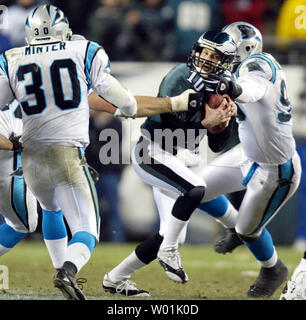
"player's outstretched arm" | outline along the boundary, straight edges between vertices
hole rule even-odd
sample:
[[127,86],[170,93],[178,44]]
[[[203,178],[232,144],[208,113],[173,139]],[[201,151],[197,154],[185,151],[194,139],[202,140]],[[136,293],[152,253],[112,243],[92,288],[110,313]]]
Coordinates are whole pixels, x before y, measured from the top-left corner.
[[[181,94],[177,96],[169,98],[168,97],[162,98],[146,96],[134,96],[137,103],[137,110],[136,117],[149,117],[158,114],[173,112],[183,112],[188,110],[190,101],[190,93],[194,93],[194,91],[189,89],[185,91]],[[120,113],[120,109],[118,109],[112,104],[100,96],[92,92],[89,96],[89,104],[90,108],[99,111],[103,111],[120,116],[126,116]],[[193,106],[193,108],[198,107],[202,107],[200,106]]]
[[[169,98],[157,98],[146,96],[134,96],[137,103],[137,112],[136,117],[146,117],[161,113],[172,112],[171,106],[171,102]],[[119,109],[109,102],[100,96],[92,92],[89,96],[88,100],[90,108],[97,111],[102,111],[110,113],[114,115],[116,112],[116,116],[120,116],[124,117],[125,115],[121,113]]]
[[102,111],[107,112],[113,114],[115,113],[117,108],[97,94],[92,92],[88,97],[88,101],[89,105],[90,108],[97,111]]
[[196,100],[191,97],[190,94],[194,94],[195,91],[188,89],[179,95],[172,97],[159,97],[139,96],[135,96],[136,101],[138,106],[137,117],[149,117],[158,114],[173,112],[184,112],[189,110],[191,99],[198,105],[195,105],[191,108],[199,108],[202,106],[197,104],[202,102],[200,99]]

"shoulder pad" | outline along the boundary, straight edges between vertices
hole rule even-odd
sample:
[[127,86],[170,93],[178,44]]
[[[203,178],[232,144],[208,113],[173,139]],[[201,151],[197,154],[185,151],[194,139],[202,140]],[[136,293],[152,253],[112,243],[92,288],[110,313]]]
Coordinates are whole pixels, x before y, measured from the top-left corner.
[[78,34],[74,34],[72,35],[70,40],[72,41],[81,40],[85,40],[87,39],[83,36]]
[[274,61],[267,56],[266,55],[258,54],[259,55],[254,55],[249,57],[242,62],[239,66],[236,72],[236,76],[237,78],[247,73],[252,72],[260,72],[261,75],[269,81],[273,82],[274,83],[275,82],[276,74],[276,67]]

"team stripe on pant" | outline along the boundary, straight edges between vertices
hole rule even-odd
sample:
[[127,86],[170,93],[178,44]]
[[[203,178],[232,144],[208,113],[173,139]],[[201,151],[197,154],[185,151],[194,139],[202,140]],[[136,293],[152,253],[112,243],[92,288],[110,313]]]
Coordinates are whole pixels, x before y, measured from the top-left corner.
[[[23,177],[18,177],[14,176],[12,177],[11,186],[11,203],[12,207],[16,214],[16,215],[25,227],[29,230],[28,212],[27,203],[27,187],[26,185]],[[13,169],[15,170],[20,167],[21,167],[21,153],[19,152],[15,152],[14,155],[14,164]]]
[[257,230],[261,228],[270,219],[271,219],[276,212],[280,207],[286,198],[290,190],[290,187],[292,182],[292,178],[294,174],[294,170],[292,160],[290,160],[283,164],[278,166],[279,176],[279,184],[278,186],[272,195],[268,203],[266,208],[262,219],[257,229]]
[[[172,186],[184,194],[194,188],[195,186],[180,176],[168,167],[149,156],[148,149],[149,142],[141,137],[137,144],[135,148],[135,157],[138,164],[143,170],[157,178],[163,181]],[[143,162],[143,158],[149,160],[148,163]]]
[[[87,166],[83,166],[83,170],[84,172],[89,185],[89,187],[91,194],[95,210],[96,217],[97,223],[97,227],[98,235],[100,232],[100,216],[99,203],[98,196],[96,191],[95,184]],[[83,148],[78,148],[79,152],[79,155],[80,161],[84,155],[85,157],[85,153]]]

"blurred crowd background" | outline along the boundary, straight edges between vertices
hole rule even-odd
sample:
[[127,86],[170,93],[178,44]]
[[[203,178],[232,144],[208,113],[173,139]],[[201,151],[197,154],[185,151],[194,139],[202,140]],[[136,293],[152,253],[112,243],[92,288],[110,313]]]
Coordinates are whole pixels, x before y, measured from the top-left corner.
[[152,0],[92,0],[88,1],[74,0],[56,0],[52,1],[38,0],[1,0],[0,4],[9,6],[10,28],[1,34],[0,45],[0,51],[11,47],[24,45],[24,20],[34,6],[48,3],[57,6],[65,12],[74,33],[79,33],[96,42],[101,43],[113,61],[185,61],[187,55],[195,40],[205,31],[222,27],[227,24],[236,21],[249,21],[263,33],[265,50],[273,54],[281,64],[292,63],[305,63],[306,56],[301,53],[305,50],[306,31],[305,26],[305,14],[301,9],[295,13],[296,8],[306,5],[304,0]]
[[[156,68],[157,64],[185,62],[194,43],[204,31],[214,29],[220,29],[227,24],[236,21],[248,21],[263,33],[264,51],[272,54],[284,67],[289,67],[289,84],[294,92],[294,101],[297,105],[296,117],[300,120],[296,136],[299,153],[302,159],[302,165],[306,168],[306,130],[302,122],[306,117],[306,0],[124,0],[67,0],[63,1],[9,0],[0,3],[8,7],[9,19],[9,27],[0,31],[0,53],[12,47],[25,45],[24,21],[35,5],[52,4],[64,11],[68,18],[72,31],[102,45],[109,56],[114,73],[122,80],[134,73],[142,73],[138,63],[145,63],[147,78]],[[87,149],[88,162],[102,175],[96,186],[99,197],[102,217],[101,236],[103,241],[121,242],[141,240],[158,228],[158,216],[152,200],[149,195],[151,189],[139,183],[142,189],[136,191],[136,205],[131,205],[135,198],[130,196],[127,189],[133,189],[132,183],[137,177],[131,173],[130,165],[102,165],[98,160],[97,155],[103,143],[98,138],[101,131],[105,128],[113,128],[118,131],[121,143],[124,138],[124,127],[120,121],[106,114],[100,114],[95,120],[91,119],[90,128],[91,145]],[[306,249],[306,172],[302,178],[301,185],[298,192],[274,220],[269,227],[274,236],[276,244],[294,245]],[[190,231],[187,240],[191,242],[209,242],[222,231],[206,218],[202,218],[203,229],[199,232],[194,229]],[[230,196],[238,208],[242,194]],[[160,74],[160,78],[154,76],[154,86],[158,88],[159,82],[165,74]],[[239,142],[234,135],[231,146]],[[150,79],[146,86],[151,87]],[[140,193],[144,189],[148,193]]]

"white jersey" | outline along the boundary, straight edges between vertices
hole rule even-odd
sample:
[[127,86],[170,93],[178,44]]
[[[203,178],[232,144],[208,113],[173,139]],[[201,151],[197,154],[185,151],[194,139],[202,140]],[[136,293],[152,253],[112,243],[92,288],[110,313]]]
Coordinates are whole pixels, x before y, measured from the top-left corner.
[[296,147],[294,138],[292,132],[292,124],[291,107],[288,98],[286,87],[286,81],[284,73],[277,61],[271,55],[263,53],[250,56],[241,63],[236,72],[237,81],[241,86],[244,92],[237,98],[239,109],[239,137],[246,156],[251,160],[259,163],[274,164],[281,164],[286,162],[293,157]]
[[[9,105],[5,106],[0,112],[0,134],[9,139],[12,133],[16,136],[22,136],[22,127],[21,108],[16,100]],[[9,150],[0,150],[0,181],[5,181],[10,179],[10,175],[21,163],[18,164],[13,162],[18,161],[14,152]]]
[[0,98],[0,103],[5,102],[1,99],[10,99],[13,93],[22,106],[23,130],[22,140],[24,144],[37,142],[86,147],[89,142],[88,130],[89,120],[88,89],[92,88],[99,94],[103,95],[111,86],[110,66],[108,57],[104,50],[96,43],[85,40],[69,41],[50,44],[22,47],[9,50],[0,56],[0,88],[5,97]]

